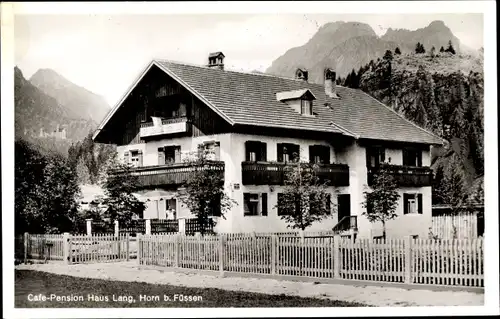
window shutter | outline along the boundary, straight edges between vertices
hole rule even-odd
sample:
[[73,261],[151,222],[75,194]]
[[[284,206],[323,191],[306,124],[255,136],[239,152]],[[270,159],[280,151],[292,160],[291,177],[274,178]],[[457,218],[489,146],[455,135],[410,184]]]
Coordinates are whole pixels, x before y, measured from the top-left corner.
[[422,211],[423,207],[422,207],[423,205],[423,198],[422,194],[418,194],[418,214],[423,214],[423,209]]
[[126,151],[124,154],[124,164],[128,164],[129,163],[130,153],[131,152]]
[[143,156],[142,151],[139,151],[138,153],[139,163],[139,167],[142,167],[143,165]]
[[245,161],[250,161],[251,142],[250,141],[246,141],[245,144]]
[[250,194],[248,193],[243,193],[244,201],[243,200],[244,206],[244,215],[248,215],[249,213],[249,206],[248,208],[249,198]]
[[408,214],[409,213],[408,210],[408,194],[404,193],[403,196],[404,210],[404,214]]
[[403,165],[406,165],[404,166],[408,165],[408,151],[407,149],[403,149]]
[[198,154],[198,158],[201,159],[203,157],[204,153],[204,144],[200,143],[202,144],[198,144],[197,152]]
[[[260,161],[267,161],[267,144],[263,142],[261,142],[260,145],[260,150],[261,156]],[[267,194],[266,195],[267,197]]]
[[165,148],[162,147],[158,148],[158,165],[164,165],[165,163],[165,154],[164,149]]
[[175,159],[175,163],[180,163],[181,161],[181,148],[179,145],[177,148],[176,146],[174,153]]
[[328,212],[328,214],[331,214],[331,194],[327,194],[326,197],[326,208]]
[[267,193],[262,193],[261,204],[262,210],[261,214],[262,216],[266,216],[268,215],[267,198]]
[[215,142],[214,144],[214,148],[215,160],[219,161],[220,159],[220,142]]
[[379,148],[380,158],[380,162],[383,162],[381,163],[385,162],[385,148]]
[[422,166],[422,152],[423,151],[419,150],[417,152],[417,166],[420,167]]
[[292,144],[290,148],[292,149],[292,153],[290,155],[291,160],[298,161],[296,162],[300,161],[300,146],[295,144]]
[[278,143],[277,146],[277,158],[278,162],[283,162],[283,145],[282,143]]
[[277,196],[277,205],[278,203],[277,211],[277,215],[280,216],[281,216],[281,209],[280,209],[282,202],[282,193],[278,193]]
[[310,163],[314,163],[314,157],[316,149],[315,145],[309,145],[309,161]]

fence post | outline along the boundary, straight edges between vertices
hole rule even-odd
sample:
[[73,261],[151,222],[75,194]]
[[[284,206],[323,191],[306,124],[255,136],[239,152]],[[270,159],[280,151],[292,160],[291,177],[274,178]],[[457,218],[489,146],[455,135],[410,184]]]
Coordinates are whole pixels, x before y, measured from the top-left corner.
[[175,245],[175,261],[174,267],[180,267],[180,246],[181,244],[180,235],[176,235],[174,243]]
[[146,219],[145,222],[145,231],[146,235],[150,235],[151,233],[151,221],[150,219]]
[[340,235],[334,235],[332,249],[333,249],[332,253],[333,263],[333,278],[340,278],[340,250],[340,242],[341,238]]
[[411,258],[411,253],[412,237],[410,236],[406,236],[405,241],[405,283],[410,284],[412,283],[411,272],[412,261]]
[[63,259],[66,264],[71,264],[71,246],[70,237],[69,233],[65,232],[64,234],[63,232]]
[[220,235],[219,238],[220,238],[219,245],[219,267],[220,277],[224,277],[224,251],[225,239],[225,235]]
[[138,264],[140,267],[141,263],[142,251],[142,234],[137,234],[136,240],[137,244],[137,258]]
[[[126,233],[126,261],[129,261],[130,257],[130,237],[129,233]],[[117,223],[116,225],[118,225]]]
[[120,221],[116,220],[114,222],[114,230],[115,236],[119,236],[119,222]]
[[26,232],[24,234],[24,239],[23,243],[24,247],[24,263],[27,264],[28,255],[29,243],[29,234],[30,233]]
[[185,225],[186,221],[185,218],[182,218],[178,220],[179,222],[178,230],[180,234],[184,234],[185,232]]
[[86,231],[88,236],[92,236],[92,219],[86,219]]
[[277,236],[276,234],[272,234],[271,237],[271,274],[274,275],[276,274],[276,267],[277,263],[276,259],[277,255]]

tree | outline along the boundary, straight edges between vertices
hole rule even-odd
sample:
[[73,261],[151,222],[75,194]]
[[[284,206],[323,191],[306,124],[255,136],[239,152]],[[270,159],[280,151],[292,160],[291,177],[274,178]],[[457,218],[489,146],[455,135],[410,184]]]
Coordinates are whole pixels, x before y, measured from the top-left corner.
[[90,183],[90,175],[87,167],[84,162],[83,157],[80,157],[77,163],[76,168],[76,172],[79,184],[86,184]]
[[[80,161],[86,166],[89,178],[88,183],[95,184],[99,182],[99,176],[105,172],[106,168],[106,163],[114,158],[116,152],[114,146],[111,145],[95,143],[92,138],[93,131],[90,131],[86,137],[80,142],[71,145],[68,151],[68,157],[72,165],[76,168]],[[80,173],[82,170],[80,167]]]
[[452,42],[453,41],[449,40],[448,46],[446,50],[444,51],[447,52],[448,52],[454,55],[456,54],[455,50],[452,44]]
[[210,229],[217,224],[212,217],[219,217],[224,218],[224,214],[232,208],[237,202],[229,197],[224,190],[224,177],[220,172],[210,169],[210,166],[214,164],[211,159],[213,152],[204,148],[200,148],[196,154],[188,154],[184,161],[190,164],[193,169],[184,185],[184,189],[178,195],[183,205],[189,209],[191,213],[195,215],[201,234],[205,234]]
[[139,181],[137,176],[131,175],[131,166],[127,164],[123,164],[116,162],[110,165],[107,171],[106,177],[102,184],[105,196],[99,201],[106,209],[104,215],[111,220],[118,220],[120,224],[128,225],[134,216],[142,216],[145,209],[145,204],[137,198],[133,193],[135,191]]
[[397,217],[396,210],[400,196],[398,192],[398,186],[392,175],[389,174],[383,163],[374,177],[373,183],[371,187],[372,191],[365,190],[363,193],[365,198],[362,204],[366,210],[362,214],[366,216],[371,223],[377,222],[381,222],[383,227],[383,238],[386,239],[386,222]]
[[436,50],[434,46],[433,45],[430,51],[430,55],[433,59],[435,56],[435,50]]
[[28,232],[33,233],[50,233],[70,231],[75,220],[78,206],[77,199],[79,192],[76,174],[69,164],[68,160],[58,153],[42,153],[41,148],[23,140],[17,140],[15,144],[15,229],[16,233]]
[[424,53],[426,52],[424,47],[422,43],[418,42],[415,49],[415,53],[419,54]]
[[443,52],[445,52],[445,50],[443,46],[441,46],[440,50],[441,54]]
[[327,190],[328,185],[327,182],[322,183],[316,175],[315,170],[318,164],[309,163],[301,161],[287,165],[285,175],[285,183],[283,192],[278,195],[278,202],[276,206],[282,219],[286,222],[288,228],[304,230],[309,227],[315,222],[319,221],[332,214],[331,210],[332,208],[331,195]]
[[392,61],[393,57],[392,51],[388,50],[387,49],[383,57],[383,59],[386,61],[390,61],[388,62]]
[[401,52],[399,47],[398,46],[395,50],[395,54],[397,55],[401,55]]

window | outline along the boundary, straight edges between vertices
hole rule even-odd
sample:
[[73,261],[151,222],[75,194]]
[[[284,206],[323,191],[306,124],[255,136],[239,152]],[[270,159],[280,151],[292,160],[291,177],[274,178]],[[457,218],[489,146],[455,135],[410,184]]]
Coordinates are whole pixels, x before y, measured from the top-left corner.
[[312,100],[304,99],[302,99],[301,102],[301,114],[306,115],[312,115]]
[[180,146],[165,146],[167,147],[162,147],[158,148],[158,165],[177,163],[181,162],[181,150]]
[[404,214],[422,214],[422,205],[422,194],[408,193],[404,193],[403,195],[404,207]]
[[373,147],[368,147],[366,150],[367,164],[368,167],[377,167],[382,163],[385,161],[385,148],[378,146],[371,146]]
[[177,202],[175,198],[170,199],[166,200],[165,205],[166,210],[165,215],[166,219],[171,219],[175,220],[177,217],[176,212],[177,206]]
[[208,160],[219,161],[220,159],[220,142],[213,141],[209,141],[199,145],[198,151],[200,152],[204,151],[206,155]]
[[244,216],[267,216],[267,193],[244,193]]
[[406,148],[404,149],[403,150],[403,165],[406,166],[421,167],[422,165],[422,151],[418,149],[412,148]]
[[278,143],[277,146],[278,162],[292,162],[299,161],[300,157],[300,149],[299,145],[287,143]]
[[267,153],[266,155],[267,144],[262,142],[256,141],[248,141],[246,142],[245,143],[246,161],[266,161]]
[[309,158],[311,163],[320,164],[329,164],[330,162],[330,147],[321,145],[312,145],[310,146],[309,147]]
[[130,164],[134,167],[141,167],[142,165],[142,151],[136,150],[132,150],[134,151],[130,151]]
[[325,208],[328,212],[329,215],[331,212],[331,195],[329,194],[323,194],[326,195],[322,198],[319,198],[319,196],[314,196],[317,194],[310,194],[309,201],[310,209],[312,213],[313,213],[320,209],[323,209],[323,206],[321,202],[324,201],[325,205],[324,210]]
[[221,216],[221,198],[220,196],[212,199],[209,204],[209,208],[210,210],[208,216],[212,216],[217,217]]
[[[280,216],[288,215],[288,213],[281,208],[279,207],[282,207],[284,203],[282,202],[286,199],[285,198],[286,195],[282,193],[278,193],[277,196],[278,207],[277,210],[277,215]],[[298,213],[300,212],[300,199],[299,195],[296,195],[295,198],[295,212]],[[289,196],[292,196],[290,193]]]

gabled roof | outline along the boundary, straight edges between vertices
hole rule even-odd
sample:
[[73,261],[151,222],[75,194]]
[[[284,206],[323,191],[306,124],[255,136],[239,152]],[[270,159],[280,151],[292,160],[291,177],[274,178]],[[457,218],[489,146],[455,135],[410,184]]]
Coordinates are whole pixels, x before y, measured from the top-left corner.
[[[393,110],[361,90],[337,86],[336,91],[340,98],[336,99],[326,96],[323,85],[308,83],[304,81],[261,74],[238,72],[155,59],[142,74],[143,76],[152,65],[157,66],[197,97],[229,123],[233,125],[237,124],[338,133],[360,138],[430,144],[443,144],[442,139],[407,120]],[[308,90],[315,96],[314,116],[303,116],[275,98],[277,92]],[[95,137],[120,105],[123,99],[100,125]],[[140,82],[141,76],[136,83]]]
[[307,89],[293,90],[294,91],[278,92],[276,94],[276,99],[279,101],[284,101],[292,99],[299,99],[303,97],[306,93],[309,93],[312,97],[313,99],[317,99],[314,95],[310,90],[306,88]]

